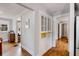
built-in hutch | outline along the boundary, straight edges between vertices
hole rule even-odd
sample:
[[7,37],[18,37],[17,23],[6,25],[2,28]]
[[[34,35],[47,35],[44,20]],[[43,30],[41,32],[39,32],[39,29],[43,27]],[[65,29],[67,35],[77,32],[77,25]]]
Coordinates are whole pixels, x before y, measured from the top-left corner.
[[44,38],[49,36],[52,32],[52,17],[44,13],[41,13],[40,11],[40,24],[41,24],[40,28],[41,26],[40,30],[41,28],[40,35],[41,33],[41,38]]

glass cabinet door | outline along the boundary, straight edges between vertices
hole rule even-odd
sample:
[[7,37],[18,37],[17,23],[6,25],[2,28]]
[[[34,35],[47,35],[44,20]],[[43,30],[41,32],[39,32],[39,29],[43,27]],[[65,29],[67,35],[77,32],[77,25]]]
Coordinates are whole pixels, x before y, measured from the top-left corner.
[[47,32],[51,31],[51,19],[46,17],[47,16],[41,16],[41,31],[47,31]]

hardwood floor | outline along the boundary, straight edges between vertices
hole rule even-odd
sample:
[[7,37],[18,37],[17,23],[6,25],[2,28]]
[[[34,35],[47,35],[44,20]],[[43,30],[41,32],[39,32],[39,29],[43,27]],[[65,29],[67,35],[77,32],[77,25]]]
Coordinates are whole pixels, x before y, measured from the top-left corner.
[[19,43],[20,44],[12,43],[11,43],[6,42],[2,43],[2,56],[21,56],[21,44]]
[[[56,43],[56,47],[53,47],[47,51],[47,52],[42,55],[45,56],[69,56],[68,45],[68,39],[65,37],[61,37],[63,38],[59,38]],[[20,43],[18,44],[14,43],[10,43],[6,42],[7,43],[3,43],[2,46],[3,46],[2,49],[3,54],[1,55],[6,56],[33,56],[31,54],[24,49],[22,48]]]
[[2,56],[33,56],[31,54],[22,48],[20,43],[16,43],[18,44],[14,43],[13,43],[6,42],[2,43]]
[[79,49],[76,49],[76,56],[79,56]]
[[21,52],[22,56],[32,56],[30,53],[23,48],[21,48]]
[[69,56],[68,45],[68,41],[67,37],[63,37],[61,38],[60,38],[57,40],[56,47],[53,47],[46,52],[43,56]]
[[46,52],[43,56],[69,56],[69,52],[66,50],[60,50],[57,48],[52,48]]

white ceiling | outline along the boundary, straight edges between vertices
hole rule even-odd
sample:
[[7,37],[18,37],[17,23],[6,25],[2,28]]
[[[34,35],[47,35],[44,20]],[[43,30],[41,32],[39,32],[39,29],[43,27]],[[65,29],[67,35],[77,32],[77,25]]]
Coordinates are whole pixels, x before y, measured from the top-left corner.
[[69,5],[70,7],[69,3],[26,3],[28,4],[24,3],[23,5],[27,6],[35,10],[40,10],[40,9],[47,12],[52,15],[60,14],[61,13],[65,13],[69,12],[70,8]]
[[[30,8],[34,10],[38,10],[45,11],[51,15],[54,15],[62,13],[69,12],[69,4],[67,3],[22,3],[23,5]],[[13,3],[0,3],[0,16],[3,15],[11,16],[15,16],[19,14],[25,10],[27,10],[27,9],[23,7]]]
[[0,16],[9,16],[13,17],[19,14],[25,10],[25,8],[13,3],[0,3]]

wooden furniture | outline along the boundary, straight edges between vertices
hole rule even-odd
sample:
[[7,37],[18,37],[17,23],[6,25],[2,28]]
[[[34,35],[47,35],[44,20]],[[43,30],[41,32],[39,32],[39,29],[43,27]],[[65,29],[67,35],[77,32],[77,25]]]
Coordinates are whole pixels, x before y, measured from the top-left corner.
[[0,56],[2,56],[2,38],[0,38]]
[[15,33],[11,32],[9,32],[9,42],[13,42],[14,44],[15,40]]

